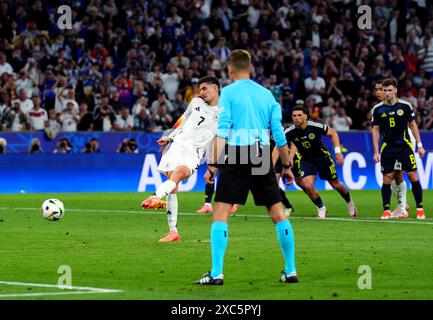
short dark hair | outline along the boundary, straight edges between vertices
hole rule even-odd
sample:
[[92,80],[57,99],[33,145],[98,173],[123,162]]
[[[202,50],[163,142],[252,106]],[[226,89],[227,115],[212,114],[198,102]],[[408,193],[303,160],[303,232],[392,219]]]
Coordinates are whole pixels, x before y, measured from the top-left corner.
[[234,70],[235,71],[249,71],[251,63],[251,56],[249,52],[245,50],[237,49],[232,52],[229,58],[228,62]]
[[384,79],[380,79],[376,81],[375,80],[375,85],[379,85],[377,84],[382,85],[384,80]]
[[308,115],[308,109],[305,107],[301,105],[299,105],[295,106],[292,110],[292,115],[293,113],[293,112],[297,111],[301,111],[305,114]]
[[397,87],[397,80],[394,78],[387,78],[383,80],[382,85],[383,87],[392,86]]
[[218,91],[220,88],[220,83],[218,79],[214,76],[212,76],[208,75],[210,76],[205,76],[199,79],[198,84],[199,86],[204,83],[208,83],[217,85],[218,87]]

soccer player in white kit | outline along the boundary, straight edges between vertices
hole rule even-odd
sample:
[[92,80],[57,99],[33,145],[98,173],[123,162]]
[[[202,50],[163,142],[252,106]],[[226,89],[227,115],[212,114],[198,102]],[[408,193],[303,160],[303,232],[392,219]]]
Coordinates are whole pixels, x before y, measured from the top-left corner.
[[[142,202],[143,209],[158,209],[167,208],[167,215],[169,228],[169,232],[166,237],[160,239],[160,242],[170,242],[179,241],[180,237],[177,227],[178,204],[176,192],[178,184],[183,180],[187,179],[195,173],[199,166],[201,159],[212,144],[215,136],[218,120],[218,104],[220,84],[218,79],[213,76],[205,76],[199,80],[200,97],[193,98],[188,107],[180,119],[176,122],[174,131],[167,136],[161,137],[157,142],[162,146],[166,146],[170,144],[168,151],[164,153],[158,167],[158,171],[166,175],[168,179],[157,188],[154,194]],[[162,199],[166,197],[166,202]]]

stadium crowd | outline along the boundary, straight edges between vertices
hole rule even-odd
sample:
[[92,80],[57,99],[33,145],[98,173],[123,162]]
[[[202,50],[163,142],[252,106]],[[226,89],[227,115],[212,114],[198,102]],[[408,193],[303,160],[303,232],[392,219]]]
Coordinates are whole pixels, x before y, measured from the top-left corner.
[[[410,101],[415,109],[419,128],[433,130],[433,3],[425,0],[409,1],[383,0],[368,1],[334,0],[287,0],[277,1],[255,0],[177,0],[168,1],[68,0],[60,1],[72,8],[72,30],[60,30],[57,26],[59,1],[5,1],[0,3],[0,130],[6,131],[41,130],[53,137],[59,132],[89,131],[163,131],[171,127],[197,92],[198,78],[207,75],[216,75],[224,86],[230,82],[224,64],[233,49],[247,49],[252,53],[254,66],[253,79],[271,90],[281,105],[284,121],[290,122],[291,109],[298,104],[306,104],[313,119],[321,119],[339,131],[370,128],[370,111],[376,100],[373,89],[375,80],[390,76],[399,80],[399,96]],[[370,4],[373,14],[373,30],[359,30],[357,23],[357,5]]]

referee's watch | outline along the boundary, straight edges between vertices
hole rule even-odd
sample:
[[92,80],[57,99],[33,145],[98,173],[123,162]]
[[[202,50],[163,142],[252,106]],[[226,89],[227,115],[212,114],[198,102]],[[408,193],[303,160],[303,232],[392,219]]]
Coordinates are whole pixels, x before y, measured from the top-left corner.
[[288,166],[287,164],[282,164],[282,167],[285,169],[290,169],[291,168],[291,164],[289,162]]

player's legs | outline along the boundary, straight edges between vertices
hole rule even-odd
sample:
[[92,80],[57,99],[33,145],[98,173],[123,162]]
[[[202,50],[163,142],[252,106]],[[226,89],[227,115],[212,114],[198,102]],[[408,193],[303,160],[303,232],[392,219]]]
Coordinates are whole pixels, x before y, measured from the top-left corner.
[[281,281],[290,283],[294,282],[298,282],[295,263],[295,244],[293,230],[290,222],[284,214],[281,202],[279,202],[274,204],[267,207],[269,216],[275,224],[278,238],[285,262],[285,266],[284,271],[281,277]]
[[221,277],[223,274],[223,270],[224,258],[228,243],[228,225],[227,223],[232,205],[233,204],[221,202],[216,202],[214,212],[212,219],[213,222],[211,226],[211,250],[212,266],[211,270],[210,275],[213,278]]
[[195,212],[200,213],[205,213],[212,212],[213,209],[211,203],[212,203],[212,199],[214,192],[214,183],[209,184],[211,183],[205,185],[205,201],[203,205],[200,209]]
[[417,219],[425,219],[425,216],[423,208],[423,194],[422,187],[419,180],[416,163],[415,156],[411,148],[407,147],[399,153],[399,160],[402,165],[402,169],[406,171],[407,174],[412,186],[412,190],[416,203],[416,207]]
[[391,189],[392,193],[396,198],[398,204],[396,208],[391,214],[392,217],[403,218],[409,217],[407,212],[409,209],[406,198],[407,188],[406,182],[403,177],[403,170],[396,170],[394,174],[394,179],[391,184]]
[[[290,216],[294,210],[292,205],[286,196],[286,194],[284,190],[279,187],[280,194],[281,198],[281,201],[284,206],[285,207],[284,212],[286,216]],[[281,175],[280,173],[276,173],[276,178],[278,185],[281,177]]]
[[249,191],[251,170],[249,166],[245,165],[233,165],[226,165],[221,169],[215,195],[215,204],[210,233],[212,266],[210,272],[205,274],[203,277],[194,282],[195,284],[206,285],[223,285],[223,268],[225,252],[227,248],[228,240],[228,226],[227,222],[231,207],[234,203],[245,204]]
[[159,242],[175,242],[181,240],[180,235],[177,228],[178,214],[178,203],[177,194],[178,188],[176,187],[171,193],[167,195],[166,200],[167,200],[166,209],[169,231],[167,235],[159,240]]
[[168,172],[168,179],[163,183],[159,185],[154,194],[142,202],[142,207],[145,209],[151,209],[162,208],[165,206],[165,202],[161,200],[171,193],[177,186],[179,182],[183,180],[188,178],[192,173],[190,168],[182,165],[175,168],[174,172]]
[[285,267],[280,279],[281,281],[291,283],[298,282],[295,265],[295,252],[293,231],[290,222],[285,215],[283,209],[278,185],[275,174],[272,169],[265,175],[252,176],[251,191],[256,205],[261,206],[266,206],[269,215],[275,224],[277,235],[285,262]]
[[416,204],[416,208],[417,218],[420,219],[425,219],[425,216],[423,206],[423,192],[421,184],[420,184],[418,175],[417,171],[410,171],[412,172],[407,172],[407,174],[412,186],[412,193],[413,193]]
[[346,202],[349,211],[349,215],[352,217],[356,217],[357,214],[357,210],[354,203],[351,198],[349,190],[346,187],[338,178],[337,179],[330,181],[328,181],[331,186],[337,191],[338,191],[341,196]]
[[381,190],[382,197],[383,207],[384,212],[381,218],[384,219],[389,219],[391,216],[390,206],[391,198],[391,184],[394,179],[394,171],[386,173],[383,173],[383,182]]
[[315,175],[309,175],[302,178],[302,183],[305,189],[306,194],[310,197],[311,201],[316,205],[318,214],[318,218],[325,218],[326,214],[326,207],[325,207],[321,198],[314,185],[316,177]]

